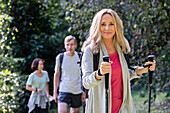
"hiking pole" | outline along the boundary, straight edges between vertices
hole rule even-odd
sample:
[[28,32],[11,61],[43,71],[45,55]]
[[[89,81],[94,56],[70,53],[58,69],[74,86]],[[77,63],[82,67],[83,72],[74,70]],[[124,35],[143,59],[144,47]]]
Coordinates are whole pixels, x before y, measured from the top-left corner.
[[[150,113],[151,99],[151,93],[152,83],[152,79],[153,71],[150,71],[149,69],[149,98],[148,102],[149,100],[148,105],[148,113]],[[153,62],[154,56],[155,55],[149,55],[148,57],[148,61]],[[150,67],[152,65],[144,65],[144,67]]]
[[[106,113],[108,113],[108,97],[109,87],[108,89],[109,85],[109,73],[106,73],[105,76],[105,93],[106,97],[105,95],[106,108]],[[106,55],[108,56],[103,56],[103,61],[105,62],[109,62],[109,57],[111,56]]]

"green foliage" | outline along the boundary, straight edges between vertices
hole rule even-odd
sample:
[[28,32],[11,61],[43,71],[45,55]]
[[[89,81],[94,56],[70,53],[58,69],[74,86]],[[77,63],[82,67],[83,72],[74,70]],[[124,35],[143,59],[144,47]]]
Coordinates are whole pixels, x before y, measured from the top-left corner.
[[[52,95],[52,85],[54,69],[55,58],[57,54],[64,51],[64,47],[63,42],[64,38],[68,35],[73,35],[77,38],[78,42],[78,47],[77,49],[79,52],[84,40],[88,37],[89,29],[91,25],[92,20],[95,14],[100,10],[104,8],[110,8],[115,10],[123,21],[124,29],[124,33],[125,37],[129,40],[131,47],[130,59],[131,65],[141,65],[147,61],[147,56],[150,54],[154,54],[156,57],[157,65],[156,70],[153,76],[153,97],[156,98],[157,89],[162,88],[161,92],[162,91],[168,91],[169,86],[165,85],[169,80],[169,68],[170,60],[168,55],[170,47],[169,46],[169,0],[160,1],[162,0],[154,1],[147,0],[143,1],[139,0],[136,1],[132,0],[127,0],[123,2],[122,0],[107,0],[107,2],[102,0],[75,0],[77,1],[72,0],[68,2],[49,0],[45,3],[46,0],[1,0],[0,5],[0,13],[1,11],[0,19],[0,39],[0,55],[8,57],[12,56],[15,58],[23,58],[20,68],[16,68],[16,72],[21,71],[21,74],[27,74],[31,73],[30,66],[33,59],[37,57],[41,57],[46,61],[45,68],[49,73],[50,77],[50,92]],[[133,87],[137,89],[145,87],[147,88],[148,80],[148,74],[144,74],[142,78],[132,81]],[[13,61],[10,61],[9,65],[5,65],[5,63],[2,65],[9,70],[4,73],[10,73],[10,77],[13,76],[13,69],[9,69],[11,66]],[[26,80],[25,76],[20,78],[18,73],[19,80]],[[24,87],[25,82],[21,83]],[[3,78],[5,74],[1,74]]]
[[[20,112],[27,108],[26,107],[29,95],[25,90],[25,82],[23,81],[26,81],[26,76],[22,75],[21,75],[18,73],[11,73],[11,71],[5,70],[0,72],[0,79],[1,77],[0,84],[0,88],[1,86],[0,93],[1,96],[0,97],[1,102],[0,100],[0,109],[1,107],[0,111],[9,112],[14,112],[12,113],[19,112]],[[22,110],[17,108],[23,108]]]
[[91,24],[93,18],[96,13],[103,8],[108,7],[112,8],[110,7],[112,6],[107,4],[115,4],[115,2],[114,1],[104,2],[99,0],[93,1],[80,1],[79,0],[75,1],[71,2],[73,3],[67,2],[63,4],[62,5],[63,9],[65,12],[65,18],[68,22],[69,23],[69,27],[66,29],[77,37],[78,45],[79,46],[78,50],[80,50],[83,43],[85,41],[89,34],[89,31]]
[[[132,38],[130,39],[132,50],[131,56],[132,56],[131,62],[137,62],[134,64],[140,65],[146,61],[147,61],[147,57],[149,54],[153,54],[157,57],[155,59],[157,62],[156,70],[153,76],[153,86],[154,92],[156,92],[156,88],[163,88],[164,84],[168,82],[169,80],[169,74],[168,76],[169,68],[168,70],[169,64],[169,56],[168,58],[169,50],[169,38],[168,40],[169,34],[169,28],[168,21],[169,23],[168,8],[168,1],[154,1],[152,2],[143,2],[139,4],[136,4],[134,8],[133,6],[134,11],[132,11],[132,14],[137,16],[132,16],[135,18],[134,19],[129,17],[128,20],[132,20],[133,23],[132,25],[133,29]],[[148,82],[147,83],[146,78],[148,81],[148,76],[146,73],[145,76],[140,79],[141,80],[136,81],[139,87],[140,86],[146,86]],[[155,95],[156,97],[156,93],[154,93]]]
[[[12,57],[8,57],[0,55],[0,88],[1,86],[0,93],[0,112],[6,112],[11,113],[20,112],[24,112],[24,109],[26,109],[27,101],[29,95],[28,92],[25,91],[25,84],[27,76],[23,75],[20,74],[18,68],[19,70],[20,65],[22,61],[22,59],[17,59]],[[22,110],[17,108],[23,108]]]
[[[55,58],[56,54],[57,53],[62,50],[61,45],[63,45],[61,40],[60,37],[56,38],[55,33],[56,33],[55,28],[55,27],[52,23],[51,14],[48,14],[47,8],[48,8],[46,5],[34,0],[26,1],[28,0],[15,0],[10,3],[11,7],[9,12],[7,12],[10,17],[13,18],[9,21],[8,25],[10,25],[9,30],[10,31],[4,31],[4,33],[8,35],[4,35],[4,39],[5,39],[3,42],[4,44],[9,46],[10,47],[10,51],[9,55],[13,55],[15,57],[20,57],[25,58],[25,60],[22,65],[21,69],[22,73],[26,73],[27,74],[31,72],[30,69],[31,62],[32,62],[34,58],[40,57],[45,59],[49,64],[53,63],[54,62],[50,60]],[[4,52],[6,52],[5,49]]]

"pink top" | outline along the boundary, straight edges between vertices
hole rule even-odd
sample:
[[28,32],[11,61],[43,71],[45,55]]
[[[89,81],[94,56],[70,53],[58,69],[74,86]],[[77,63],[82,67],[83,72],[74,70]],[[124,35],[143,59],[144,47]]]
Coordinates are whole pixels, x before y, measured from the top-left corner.
[[121,65],[119,59],[118,53],[116,52],[112,54],[109,54],[110,58],[110,61],[114,61],[113,62],[111,65],[112,72],[111,77],[111,89],[112,103],[112,107],[111,109],[112,113],[118,113],[119,110],[121,106],[123,99],[123,83],[122,72]]

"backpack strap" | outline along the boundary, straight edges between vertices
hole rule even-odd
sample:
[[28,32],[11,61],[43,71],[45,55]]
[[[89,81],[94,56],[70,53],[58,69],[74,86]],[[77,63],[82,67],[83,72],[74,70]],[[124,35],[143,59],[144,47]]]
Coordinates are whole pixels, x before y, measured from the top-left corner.
[[84,52],[77,52],[80,60],[80,61],[76,63],[79,64],[80,64],[80,68],[81,68],[81,64],[83,53]]
[[130,67],[129,64],[130,66],[129,61],[129,54],[124,54],[125,59],[128,65],[128,69]]
[[124,56],[128,66],[128,68],[135,71],[136,70],[136,66],[132,66],[132,65],[129,60],[129,54],[124,54]]
[[60,74],[59,83],[61,81],[62,71],[62,67],[61,69],[63,60],[64,54],[65,53],[60,53],[59,56],[60,54],[59,58],[60,62],[60,70],[59,68],[60,72]]
[[129,54],[124,54],[124,56],[127,62],[128,68],[135,71],[137,66],[133,66],[129,61]]
[[98,54],[93,54],[93,71],[94,71],[98,70],[99,60],[100,56],[100,52],[96,53]]
[[80,59],[81,61],[83,53],[83,52],[77,52]]
[[[93,71],[94,71],[98,70],[99,60],[100,56],[100,52],[96,53],[98,54],[93,54]],[[88,91],[90,90],[86,89],[85,88],[86,98],[88,98]]]

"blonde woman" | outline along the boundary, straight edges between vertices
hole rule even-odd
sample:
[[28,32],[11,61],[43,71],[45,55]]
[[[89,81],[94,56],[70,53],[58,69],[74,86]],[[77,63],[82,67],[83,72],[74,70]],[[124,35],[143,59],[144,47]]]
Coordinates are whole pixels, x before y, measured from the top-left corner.
[[[103,9],[95,15],[90,28],[90,33],[85,45],[89,45],[84,48],[83,47],[84,53],[82,61],[83,80],[83,84],[86,89],[89,89],[88,98],[86,102],[86,113],[106,113],[107,110],[110,113],[136,113],[131,95],[130,80],[134,78],[139,78],[142,73],[147,73],[149,68],[139,67],[133,70],[128,69],[127,62],[125,59],[124,54],[130,53],[130,47],[128,42],[124,36],[123,31],[123,25],[121,20],[115,11],[111,9]],[[105,77],[104,77],[106,73],[109,73],[109,80],[108,84],[109,88],[108,99],[108,108],[106,111],[106,106],[105,81]],[[99,57],[99,61],[98,70],[93,70],[93,54],[97,54],[98,52],[100,53]],[[153,62],[146,62],[145,65],[152,64],[150,70],[155,71],[155,61]],[[102,58],[106,55],[110,55],[110,62],[103,62]]]

